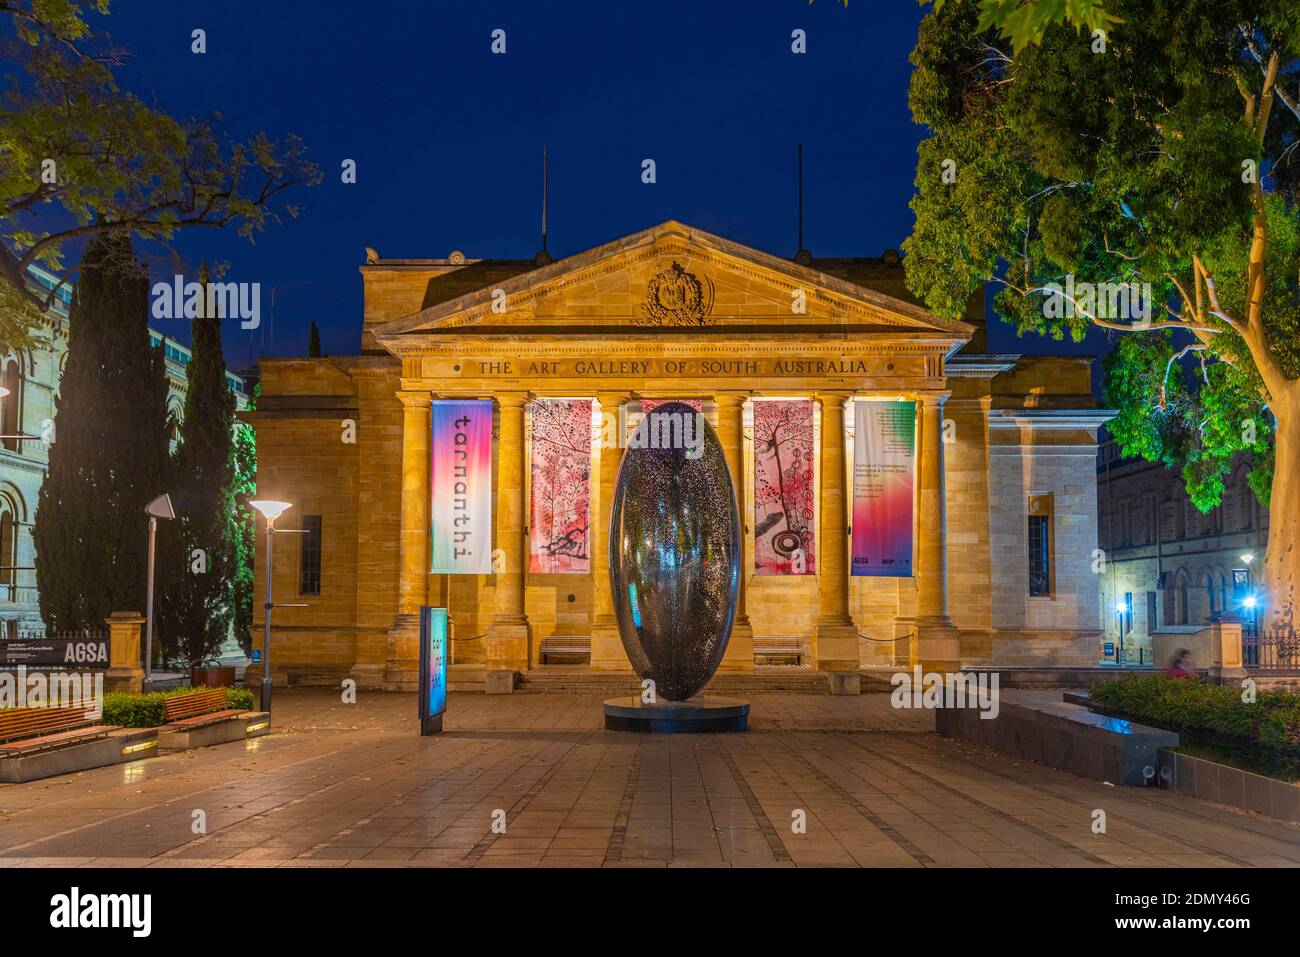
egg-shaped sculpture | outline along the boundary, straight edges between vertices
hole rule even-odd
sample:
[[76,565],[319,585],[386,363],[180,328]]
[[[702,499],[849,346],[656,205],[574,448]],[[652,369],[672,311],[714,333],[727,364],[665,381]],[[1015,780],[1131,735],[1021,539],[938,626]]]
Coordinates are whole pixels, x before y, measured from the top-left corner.
[[721,663],[734,621],[742,552],[738,510],[729,470],[718,438],[701,413],[681,402],[668,402],[648,413],[633,433],[621,461],[612,504],[610,536],[610,572],[614,606],[622,642],[636,673],[655,682],[656,697],[682,702],[701,691]]

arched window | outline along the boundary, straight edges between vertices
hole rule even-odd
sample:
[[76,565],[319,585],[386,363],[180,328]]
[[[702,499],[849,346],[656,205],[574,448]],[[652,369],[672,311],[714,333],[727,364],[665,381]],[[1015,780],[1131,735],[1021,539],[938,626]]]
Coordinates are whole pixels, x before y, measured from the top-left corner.
[[1184,625],[1188,623],[1189,616],[1188,601],[1189,597],[1188,590],[1188,579],[1185,572],[1179,571],[1175,585],[1175,624]]
[[16,437],[21,431],[21,418],[20,414],[24,379],[20,362],[16,358],[11,356],[3,362],[3,369],[0,373],[0,383],[7,392],[0,396],[0,434],[4,434],[3,447],[11,451],[20,451],[20,444]]
[[1207,571],[1204,576],[1204,582],[1208,604],[1208,615],[1213,616],[1216,611],[1216,587],[1212,574]]
[[0,495],[0,601],[15,601],[16,572],[14,568],[17,564],[17,534],[19,526],[19,516],[12,499],[5,495]]

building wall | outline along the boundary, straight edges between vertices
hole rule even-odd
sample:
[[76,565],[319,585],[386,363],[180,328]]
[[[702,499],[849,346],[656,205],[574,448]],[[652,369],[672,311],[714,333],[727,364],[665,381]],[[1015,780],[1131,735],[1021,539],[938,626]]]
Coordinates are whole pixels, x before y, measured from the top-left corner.
[[[36,555],[32,532],[41,484],[48,469],[49,445],[42,441],[28,440],[14,443],[15,449],[0,442],[0,515],[7,511],[16,516],[17,532],[13,556],[0,554],[0,565],[16,565],[12,579],[0,578],[0,634],[44,634],[34,568]],[[20,364],[23,377],[16,396],[0,398],[0,406],[17,401],[19,434],[40,437],[51,435],[57,440],[57,431],[50,428],[55,418],[55,402],[68,353],[68,313],[73,289],[64,286],[53,301],[42,325],[33,331],[34,345],[20,356],[12,353],[0,362],[0,370],[11,361]],[[151,343],[165,346],[168,387],[168,405],[178,424],[182,420],[187,386],[185,368],[191,352],[161,331],[150,329]],[[37,267],[29,268],[30,287],[43,297],[57,282],[57,278]],[[249,404],[242,378],[227,374],[239,410]]]
[[[1269,511],[1257,501],[1246,480],[1250,466],[1239,460],[1225,479],[1225,491],[1220,505],[1206,513],[1199,512],[1188,498],[1180,473],[1155,463],[1122,459],[1112,441],[1102,447],[1097,466],[1099,540],[1108,560],[1106,570],[1100,577],[1099,612],[1106,641],[1115,643],[1117,654],[1121,636],[1121,616],[1116,607],[1132,595],[1132,628],[1124,621],[1123,648],[1127,662],[1152,662],[1151,627],[1197,625],[1218,614],[1250,615],[1233,591],[1233,569],[1249,568],[1252,576],[1263,560],[1267,542]],[[1255,556],[1252,564],[1242,561],[1243,553]]]

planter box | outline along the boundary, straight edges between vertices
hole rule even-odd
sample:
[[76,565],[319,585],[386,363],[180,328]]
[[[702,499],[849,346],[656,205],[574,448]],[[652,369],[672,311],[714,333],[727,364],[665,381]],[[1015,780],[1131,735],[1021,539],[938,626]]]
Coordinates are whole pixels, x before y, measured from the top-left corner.
[[1300,785],[1295,784],[1225,765],[1206,759],[1163,749],[1160,754],[1160,774],[1161,786],[1178,793],[1284,820],[1300,822]]
[[0,759],[0,783],[21,783],[121,763],[155,757],[158,753],[156,729],[117,729],[98,739]]
[[270,712],[248,711],[235,716],[219,719],[207,724],[189,725],[165,725],[157,729],[159,749],[164,751],[183,750],[231,742],[264,735],[270,733]]
[[233,666],[198,668],[191,668],[191,687],[205,686],[210,688],[229,687],[234,687],[236,683],[236,672]]

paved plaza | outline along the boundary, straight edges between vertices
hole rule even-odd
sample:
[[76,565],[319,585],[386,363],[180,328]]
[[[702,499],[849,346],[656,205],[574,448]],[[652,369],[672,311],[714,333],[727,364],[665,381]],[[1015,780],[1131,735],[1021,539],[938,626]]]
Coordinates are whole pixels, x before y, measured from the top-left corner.
[[[790,694],[753,694],[751,728],[747,734],[653,736],[603,731],[600,694],[450,694],[444,735],[418,737],[415,696],[362,692],[356,705],[344,705],[332,691],[276,691],[274,735],[21,785],[0,785],[0,867],[56,865],[129,866],[828,866],[1300,866],[1300,828],[1161,791],[1112,787],[933,734],[932,712],[893,710],[885,693],[846,697]],[[1106,834],[1092,833],[1096,809],[1106,812]]]

